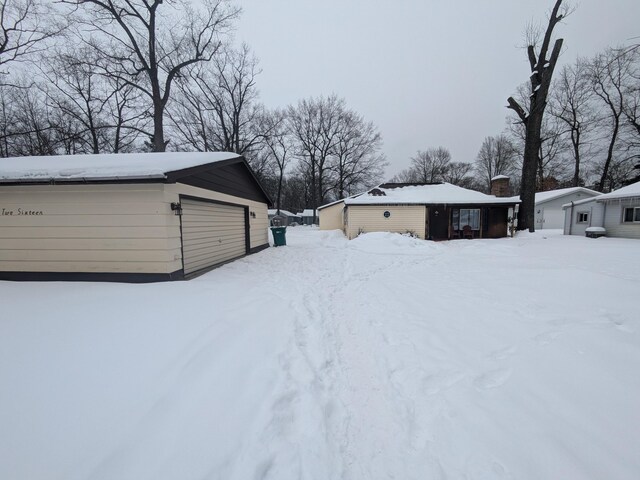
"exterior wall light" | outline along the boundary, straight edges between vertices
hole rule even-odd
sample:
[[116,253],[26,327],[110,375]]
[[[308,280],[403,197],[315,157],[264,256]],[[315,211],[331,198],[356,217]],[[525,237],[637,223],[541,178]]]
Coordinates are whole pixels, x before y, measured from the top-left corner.
[[180,203],[178,202],[172,202],[171,205],[171,209],[174,213],[174,214],[178,216],[182,215],[182,207]]

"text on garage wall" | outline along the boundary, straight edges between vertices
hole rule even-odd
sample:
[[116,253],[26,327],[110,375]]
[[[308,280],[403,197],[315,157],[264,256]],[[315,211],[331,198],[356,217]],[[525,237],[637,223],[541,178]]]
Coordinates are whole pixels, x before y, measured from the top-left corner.
[[44,214],[42,210],[34,210],[19,208],[14,209],[0,208],[0,216],[40,216]]

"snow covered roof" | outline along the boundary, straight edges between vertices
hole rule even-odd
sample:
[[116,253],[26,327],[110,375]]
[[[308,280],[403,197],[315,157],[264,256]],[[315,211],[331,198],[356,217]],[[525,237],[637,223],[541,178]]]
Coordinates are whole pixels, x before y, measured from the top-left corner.
[[540,192],[535,193],[535,204],[542,203],[567,195],[578,193],[583,193],[594,196],[600,195],[600,193],[590,189],[583,187],[569,187],[571,188],[566,188],[548,191]]
[[491,181],[495,180],[506,179],[510,179],[510,177],[505,175],[498,175],[491,178]]
[[298,213],[297,215],[299,216],[306,217],[312,217],[313,215],[313,209],[304,209],[303,211]]
[[0,159],[0,182],[29,182],[107,180],[165,178],[167,173],[207,164],[238,158],[238,154],[225,152],[163,152],[161,153],[135,153],[113,154],[70,155],[19,157]]
[[599,196],[597,200],[600,201],[615,199],[634,197],[640,197],[640,182],[637,182],[609,193],[605,194]]
[[320,210],[337,204],[344,201],[346,199],[340,199],[332,202],[318,207],[317,210]]
[[[298,215],[286,210],[280,209],[280,215],[283,216],[298,216]],[[278,210],[276,209],[268,209],[268,215],[276,215],[278,214]]]
[[383,184],[359,196],[345,199],[345,205],[424,204],[512,204],[521,202],[519,198],[508,198],[498,197],[467,189],[447,183],[438,184]]
[[600,198],[599,196],[595,196],[593,197],[587,198],[580,200],[568,203],[562,205],[562,208],[565,209],[571,207],[572,205],[575,206],[583,205],[584,204],[594,202]]

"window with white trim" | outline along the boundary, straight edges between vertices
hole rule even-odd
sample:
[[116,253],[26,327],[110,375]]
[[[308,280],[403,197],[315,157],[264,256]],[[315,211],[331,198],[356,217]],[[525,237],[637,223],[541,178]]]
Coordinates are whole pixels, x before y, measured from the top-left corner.
[[589,219],[589,212],[578,212],[577,215],[577,223],[588,223]]
[[640,207],[624,207],[623,222],[626,223],[640,223]]

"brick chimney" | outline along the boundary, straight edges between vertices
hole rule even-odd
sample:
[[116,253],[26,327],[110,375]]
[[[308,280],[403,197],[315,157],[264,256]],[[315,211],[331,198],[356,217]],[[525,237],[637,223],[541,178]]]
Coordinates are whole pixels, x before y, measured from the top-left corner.
[[491,187],[490,194],[499,197],[511,197],[510,181],[510,177],[503,175],[499,175],[491,178]]

